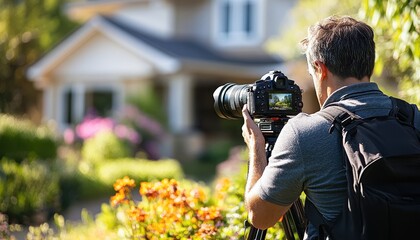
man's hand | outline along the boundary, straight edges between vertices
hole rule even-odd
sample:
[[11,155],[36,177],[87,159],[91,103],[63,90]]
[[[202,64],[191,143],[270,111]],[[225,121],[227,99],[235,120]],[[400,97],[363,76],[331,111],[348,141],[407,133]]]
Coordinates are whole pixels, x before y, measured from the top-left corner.
[[242,134],[244,141],[247,145],[250,150],[250,151],[255,149],[256,148],[261,148],[261,146],[264,150],[265,141],[264,137],[261,131],[257,125],[255,123],[249,114],[248,110],[247,109],[245,104],[242,110],[242,112],[244,123],[242,127]]

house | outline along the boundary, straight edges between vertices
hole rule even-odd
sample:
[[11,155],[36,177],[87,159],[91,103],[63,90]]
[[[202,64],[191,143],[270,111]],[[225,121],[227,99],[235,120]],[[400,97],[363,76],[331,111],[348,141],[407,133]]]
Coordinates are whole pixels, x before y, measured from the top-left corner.
[[47,53],[28,70],[28,76],[43,93],[43,119],[54,119],[61,131],[83,119],[89,110],[93,109],[111,116],[118,117],[127,96],[141,94],[144,89],[155,89],[160,95],[164,103],[162,107],[167,112],[169,129],[174,137],[171,143],[172,150],[168,150],[167,155],[172,157],[179,150],[185,154],[196,154],[206,144],[206,140],[217,133],[220,120],[214,112],[212,94],[217,87],[228,82],[240,84],[253,83],[269,70],[278,69],[286,71],[280,58],[267,54],[263,46],[268,38],[278,35],[288,23],[288,13],[295,3],[294,0],[91,0],[71,3],[65,7],[69,17],[81,22],[82,26]]

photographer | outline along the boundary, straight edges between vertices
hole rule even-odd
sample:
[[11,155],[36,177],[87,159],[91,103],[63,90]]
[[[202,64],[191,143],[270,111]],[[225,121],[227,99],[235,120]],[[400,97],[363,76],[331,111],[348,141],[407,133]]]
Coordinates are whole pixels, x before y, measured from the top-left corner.
[[[245,200],[251,224],[260,229],[265,229],[275,225],[304,191],[308,199],[327,221],[334,221],[340,214],[347,199],[347,183],[343,159],[342,141],[340,133],[336,131],[329,134],[330,123],[318,112],[313,114],[306,114],[302,113],[289,120],[280,133],[274,146],[271,157],[267,163],[265,148],[265,140],[260,130],[244,107],[242,112],[244,120],[242,131],[243,138],[249,149],[249,171],[245,193]],[[317,97],[322,111],[328,105],[333,103],[355,113],[363,118],[388,115],[392,108],[391,100],[379,90],[378,86],[370,81],[374,66],[375,56],[375,47],[373,31],[371,27],[350,17],[329,17],[309,28],[308,35],[302,42],[307,59],[309,73],[312,77]],[[309,219],[309,223],[304,239],[316,239],[318,232]],[[420,113],[414,105],[414,126],[420,130]]]

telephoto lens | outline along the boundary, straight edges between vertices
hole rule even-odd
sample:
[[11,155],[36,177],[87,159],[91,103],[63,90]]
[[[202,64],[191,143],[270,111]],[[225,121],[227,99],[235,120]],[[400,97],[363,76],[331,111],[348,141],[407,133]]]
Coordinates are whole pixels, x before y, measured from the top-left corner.
[[245,104],[247,104],[248,96],[248,89],[251,85],[237,85],[232,83],[228,83],[219,87],[215,90],[213,94],[214,102],[214,107],[216,112],[219,117],[227,119],[238,119],[242,118],[242,109]]

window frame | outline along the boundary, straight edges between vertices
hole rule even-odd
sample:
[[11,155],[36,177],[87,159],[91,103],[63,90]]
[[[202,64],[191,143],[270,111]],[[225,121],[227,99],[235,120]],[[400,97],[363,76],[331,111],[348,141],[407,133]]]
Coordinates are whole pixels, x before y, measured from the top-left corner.
[[245,46],[259,43],[262,38],[263,28],[262,0],[217,0],[215,6],[215,19],[216,17],[215,26],[216,43],[219,45],[232,45]]

